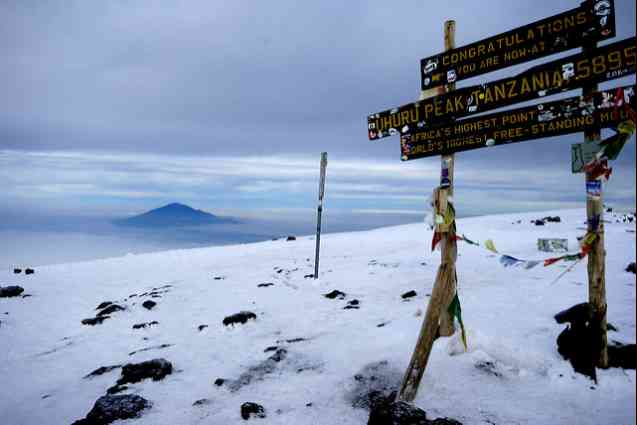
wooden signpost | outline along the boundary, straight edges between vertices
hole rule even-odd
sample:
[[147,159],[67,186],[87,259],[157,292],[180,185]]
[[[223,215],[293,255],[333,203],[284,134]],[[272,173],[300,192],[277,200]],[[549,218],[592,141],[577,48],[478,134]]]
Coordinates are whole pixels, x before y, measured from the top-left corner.
[[614,5],[612,1],[586,1],[576,8],[497,35],[492,37],[435,55],[421,60],[421,85],[423,90],[438,85],[452,83],[503,68],[582,46],[586,39],[601,40],[615,37]]
[[419,130],[401,136],[401,160],[409,160],[513,143],[580,132],[590,129],[616,127],[628,118],[624,110],[616,111],[615,101],[620,100],[635,107],[637,103],[634,85],[621,88],[592,93],[588,96],[579,96],[557,101],[540,103],[535,105],[467,119],[437,126],[426,130]]
[[487,83],[463,88],[438,96],[368,116],[368,138],[372,140],[394,135],[411,133],[456,118],[487,111],[605,81],[611,80],[635,73],[637,62],[637,41],[634,37],[604,46],[588,53],[580,53],[536,66],[517,75]]
[[[606,308],[604,266],[604,233],[602,215],[602,184],[598,165],[604,173],[606,161],[615,157],[635,127],[635,85],[597,92],[597,83],[635,74],[637,66],[636,38],[632,37],[597,48],[597,42],[615,36],[614,5],[612,0],[587,0],[577,8],[466,46],[455,48],[455,22],[445,22],[445,52],[421,60],[422,91],[419,101],[368,116],[368,138],[374,140],[394,135],[401,135],[401,160],[405,160],[441,155],[441,185],[434,190],[435,228],[433,246],[440,243],[441,261],[417,343],[397,397],[404,401],[413,401],[436,337],[453,335],[455,317],[460,318],[460,304],[456,290],[457,280],[455,264],[457,255],[455,213],[453,198],[454,153],[463,151],[584,131],[586,142],[573,148],[573,173],[586,170],[588,237],[595,240],[588,255],[589,298],[594,314],[593,328],[597,330],[596,366],[608,367],[606,344]],[[455,90],[456,81],[571,49],[583,46],[582,52],[535,66],[514,76]],[[582,87],[583,95],[476,117],[461,118],[562,92]],[[612,149],[599,143],[599,130],[611,127],[624,139]]]

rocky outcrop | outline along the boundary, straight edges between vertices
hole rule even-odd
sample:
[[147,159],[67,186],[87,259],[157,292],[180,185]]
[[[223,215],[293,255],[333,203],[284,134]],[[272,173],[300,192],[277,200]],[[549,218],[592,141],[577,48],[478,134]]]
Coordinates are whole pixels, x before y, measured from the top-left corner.
[[0,298],[4,298],[17,297],[21,295],[24,291],[24,290],[25,289],[20,286],[14,285],[9,285],[11,286],[0,287]]
[[241,311],[241,312],[228,316],[223,319],[223,325],[227,326],[231,325],[240,324],[245,324],[249,320],[256,320],[256,314],[252,312],[248,311]]
[[106,425],[118,420],[134,418],[141,416],[142,412],[152,406],[151,402],[138,395],[126,394],[128,395],[106,395],[99,398],[95,403],[93,407],[86,417],[73,423],[72,425]]

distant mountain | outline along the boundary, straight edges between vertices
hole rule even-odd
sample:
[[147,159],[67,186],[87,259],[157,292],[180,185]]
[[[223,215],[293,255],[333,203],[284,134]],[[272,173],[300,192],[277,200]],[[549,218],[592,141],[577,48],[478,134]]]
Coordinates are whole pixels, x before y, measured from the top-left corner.
[[180,203],[172,203],[159,208],[154,209],[139,215],[128,218],[115,220],[114,223],[121,226],[144,227],[165,227],[194,226],[216,224],[222,224],[237,223],[238,221],[232,218],[220,217],[191,207]]

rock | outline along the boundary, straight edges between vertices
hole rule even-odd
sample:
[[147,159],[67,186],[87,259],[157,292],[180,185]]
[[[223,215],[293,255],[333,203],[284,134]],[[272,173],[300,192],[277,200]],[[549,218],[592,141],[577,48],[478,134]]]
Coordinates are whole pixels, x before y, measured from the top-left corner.
[[126,309],[125,308],[119,305],[115,304],[111,304],[99,312],[97,313],[97,317],[105,316],[106,315],[110,315],[115,312],[119,311],[123,311]]
[[634,344],[625,345],[618,343],[608,346],[609,366],[624,369],[636,369],[637,363],[637,346]]
[[545,224],[545,222],[541,220],[534,220],[536,221],[531,221],[537,226],[544,226]]
[[294,236],[287,236],[286,241],[296,241],[296,237]]
[[222,386],[224,384],[225,380],[226,379],[221,378],[217,378],[214,382],[214,385],[217,386]]
[[11,286],[0,287],[0,298],[16,297],[21,295],[24,291],[24,288],[21,287],[16,285],[9,285]]
[[235,392],[248,385],[254,380],[262,380],[267,375],[273,373],[276,369],[278,364],[287,357],[287,350],[280,348],[267,359],[256,365],[251,367],[245,372],[240,375],[237,379],[228,381],[228,387],[231,392]]
[[143,307],[149,310],[153,309],[157,304],[157,303],[151,300],[146,300],[148,301],[144,301],[142,305]]
[[208,327],[208,325],[204,324],[198,326],[198,331],[200,331],[200,332],[204,329]]
[[561,217],[557,216],[548,216],[543,218],[543,221],[548,222],[553,222],[557,223],[561,222]]
[[212,402],[212,400],[205,398],[197,400],[192,404],[192,405],[196,407],[204,406],[206,405],[210,405]]
[[264,283],[261,283],[256,286],[259,287],[259,288],[273,286],[274,284],[275,283],[268,282]]
[[94,326],[95,325],[100,324],[105,320],[110,318],[110,316],[100,316],[98,317],[84,319],[80,322],[83,323],[81,324]]
[[96,369],[90,373],[84,376],[84,379],[93,378],[91,377],[99,376],[118,368],[123,367],[121,366],[123,365],[119,364],[117,365],[107,366],[103,366]]
[[592,309],[589,303],[585,302],[573,306],[556,314],[554,317],[558,324],[569,323],[576,326],[583,325],[592,319],[593,315]]
[[[158,345],[147,347],[137,350],[130,352],[129,351],[129,356],[131,356],[141,352],[144,352],[152,350],[161,349],[167,348],[172,346],[174,344],[161,344],[159,345]],[[148,338],[144,338],[145,341]]]
[[405,402],[400,401],[394,402],[385,399],[375,403],[372,407],[367,425],[429,425],[430,423],[427,419],[425,411],[418,408]]
[[611,332],[618,332],[618,328],[611,323],[609,322],[607,322],[607,331]]
[[431,421],[427,419],[425,411],[405,402],[399,401],[394,401],[393,397],[381,398],[376,401],[372,407],[367,425],[463,425],[459,422],[449,418],[438,418]]
[[314,274],[307,274],[305,275],[304,276],[305,279],[311,278],[314,278]]
[[346,399],[351,403],[352,407],[369,409],[378,400],[385,398],[394,399],[403,377],[403,372],[395,368],[392,368],[386,360],[365,365],[353,378],[354,384],[346,396]]
[[633,262],[626,267],[625,271],[631,273],[636,274],[636,264],[637,263]]
[[225,326],[234,325],[239,323],[244,324],[249,320],[256,320],[256,316],[253,312],[247,311],[242,311],[230,316],[228,316],[223,319],[223,323]]
[[30,268],[26,268],[25,270],[25,274],[27,275],[34,274],[35,272],[34,270]]
[[346,294],[338,290],[334,290],[326,294],[323,296],[329,299],[336,299],[336,298],[340,299],[344,299],[346,296]]
[[358,309],[360,308],[360,304],[359,300],[355,299],[350,301],[349,301],[345,307],[343,308],[346,309]]
[[18,268],[14,268],[13,272],[15,273],[13,274],[20,274],[22,271],[22,269]]
[[100,310],[107,307],[112,304],[114,303],[110,301],[104,301],[97,306],[95,310]]
[[275,351],[280,347],[276,346],[270,346],[265,349],[264,348],[264,353],[270,352],[273,351]]
[[124,391],[128,390],[129,387],[125,385],[116,385],[107,389],[107,394],[111,395],[113,394],[117,394]]
[[158,321],[150,321],[152,322],[148,322],[135,324],[131,327],[134,329],[137,329],[149,327],[156,325],[160,324],[159,323]]
[[226,278],[223,276],[216,276],[212,279],[217,280],[223,280]]
[[157,381],[161,380],[166,376],[172,373],[173,368],[170,362],[162,358],[159,358],[135,364],[130,363],[123,366],[120,379],[118,379],[117,384],[122,385],[128,383],[136,383],[148,378]]
[[413,297],[417,296],[417,292],[415,290],[411,290],[401,295],[401,298],[405,300]]
[[266,416],[264,407],[256,403],[247,402],[241,405],[241,417],[245,420],[252,418],[250,417],[265,418]]
[[153,403],[137,395],[128,394],[126,395],[106,395],[99,398],[91,410],[84,419],[75,422],[74,425],[104,425],[109,424],[117,420],[135,418],[141,416],[143,410],[150,408]]

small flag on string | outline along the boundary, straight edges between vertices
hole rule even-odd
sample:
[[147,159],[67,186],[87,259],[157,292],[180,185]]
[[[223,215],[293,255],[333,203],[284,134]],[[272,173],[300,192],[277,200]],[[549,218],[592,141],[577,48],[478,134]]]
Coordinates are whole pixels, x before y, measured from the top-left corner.
[[457,292],[453,299],[448,308],[448,311],[451,316],[457,319],[460,325],[461,329],[461,338],[466,352],[468,349],[467,340],[464,325],[462,320],[461,307],[459,299]]
[[485,248],[494,253],[498,254],[498,252],[496,248],[495,247],[494,243],[491,239],[487,239],[489,240],[485,241]]

